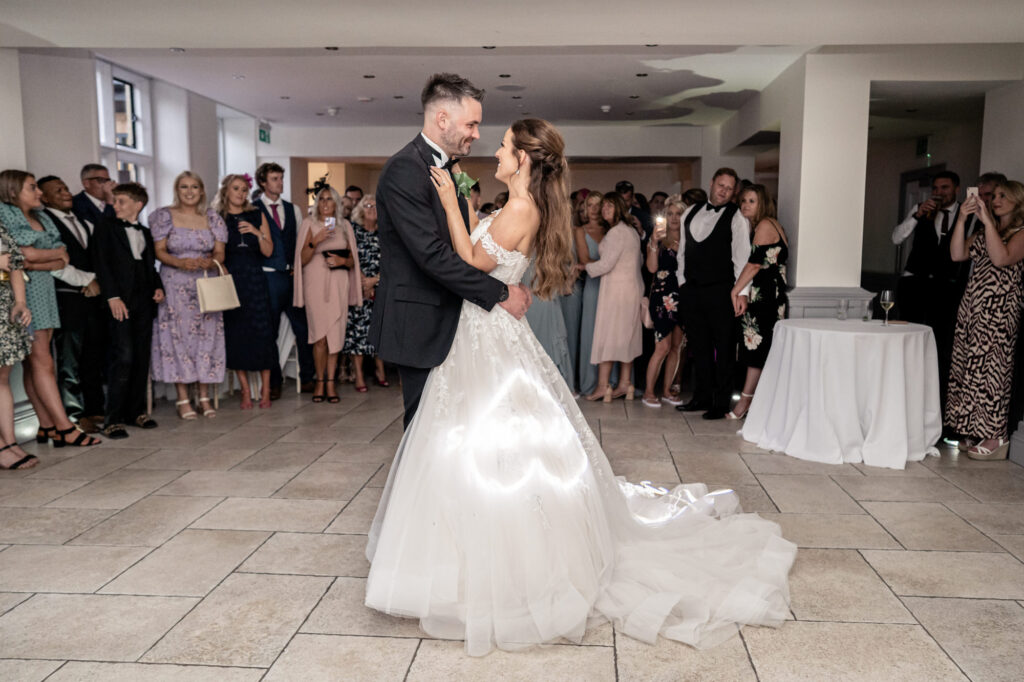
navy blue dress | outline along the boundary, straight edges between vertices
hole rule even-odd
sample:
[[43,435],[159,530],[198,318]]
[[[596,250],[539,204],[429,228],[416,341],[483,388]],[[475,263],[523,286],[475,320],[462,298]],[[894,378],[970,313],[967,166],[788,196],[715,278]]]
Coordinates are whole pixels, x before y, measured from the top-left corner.
[[225,266],[232,277],[241,306],[223,313],[227,367],[234,370],[255,371],[268,370],[279,361],[276,343],[276,325],[272,324],[269,289],[266,278],[262,270],[263,258],[259,248],[260,240],[256,234],[240,234],[238,226],[240,220],[244,220],[259,228],[263,216],[258,209],[236,214],[227,214],[223,216],[228,229],[228,237],[225,249]]

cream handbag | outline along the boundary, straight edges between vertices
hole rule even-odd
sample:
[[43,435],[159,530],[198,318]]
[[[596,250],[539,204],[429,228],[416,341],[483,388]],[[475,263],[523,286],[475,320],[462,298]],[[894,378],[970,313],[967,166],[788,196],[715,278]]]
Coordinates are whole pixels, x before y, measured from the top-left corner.
[[201,312],[206,313],[219,312],[239,308],[240,304],[234,284],[232,276],[226,272],[221,264],[216,262],[221,275],[210,278],[204,270],[204,277],[196,280],[199,303]]

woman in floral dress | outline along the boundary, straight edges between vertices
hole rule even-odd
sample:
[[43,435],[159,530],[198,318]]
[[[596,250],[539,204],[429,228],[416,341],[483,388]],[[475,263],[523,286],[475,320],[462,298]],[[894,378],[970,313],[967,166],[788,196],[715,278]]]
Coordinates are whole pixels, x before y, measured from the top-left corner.
[[[374,195],[370,194],[363,197],[353,210],[351,220],[358,252],[359,264],[362,276],[361,282],[364,299],[363,305],[349,307],[345,343],[342,353],[353,356],[354,382],[357,391],[366,387],[363,369],[364,356],[375,356],[375,350],[368,340],[369,328],[374,302],[375,291],[380,279],[380,250],[378,233],[376,200]],[[382,387],[389,386],[383,361],[378,357],[374,357],[375,367],[375,382]]]
[[32,341],[28,329],[32,317],[26,301],[26,285],[23,273],[24,260],[19,247],[0,223],[0,405],[4,405],[4,411],[0,415],[0,469],[26,469],[38,465],[38,459],[22,450],[16,439],[13,408],[14,402],[9,381],[12,368],[30,353]]
[[754,184],[742,191],[740,198],[740,212],[753,226],[753,241],[751,254],[732,291],[732,295],[735,300],[747,284],[751,283],[747,310],[741,320],[742,335],[738,360],[748,368],[740,399],[726,417],[730,419],[742,419],[748,410],[771,346],[775,323],[785,318],[788,305],[786,274],[786,262],[788,258],[788,241],[784,230],[775,218],[775,204],[762,184]]

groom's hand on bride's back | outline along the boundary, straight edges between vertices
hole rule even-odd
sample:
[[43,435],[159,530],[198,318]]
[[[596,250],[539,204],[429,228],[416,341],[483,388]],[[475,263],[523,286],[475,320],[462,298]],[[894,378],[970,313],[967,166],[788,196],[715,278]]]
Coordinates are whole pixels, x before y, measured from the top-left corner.
[[525,314],[532,302],[532,294],[526,286],[522,285],[517,285],[513,286],[509,286],[509,295],[507,300],[498,304],[517,319],[521,319]]

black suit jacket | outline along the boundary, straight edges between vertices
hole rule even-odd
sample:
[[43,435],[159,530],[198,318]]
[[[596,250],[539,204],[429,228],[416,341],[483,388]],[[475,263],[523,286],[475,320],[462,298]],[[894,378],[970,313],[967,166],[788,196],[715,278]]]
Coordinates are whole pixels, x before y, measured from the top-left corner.
[[142,268],[137,268],[123,222],[116,218],[103,220],[94,227],[93,237],[95,270],[104,302],[118,296],[129,308],[129,314],[139,314],[130,308],[133,300],[144,300],[148,302],[145,314],[152,314],[155,310],[152,298],[157,289],[162,289],[162,282],[155,268],[155,252],[154,243],[149,229],[143,227],[142,232],[145,239],[145,248],[142,255]]
[[48,209],[43,210],[51,218],[61,235],[61,239],[67,249],[69,257],[69,264],[80,270],[94,272],[92,249],[92,235],[95,223],[90,222],[86,224],[76,213],[75,217],[81,226],[88,230],[90,234],[86,247],[82,246],[65,221]]
[[[463,298],[489,311],[500,299],[505,285],[463,261],[452,248],[445,212],[430,179],[433,150],[418,134],[415,139],[387,161],[379,179],[376,194],[381,255],[380,284],[376,292],[369,338],[381,358],[402,365],[419,368],[430,368],[440,365],[448,354],[457,326]],[[460,207],[468,226],[468,210],[465,200],[460,197]]]
[[112,206],[108,204],[102,212],[96,207],[84,190],[73,196],[72,203],[72,211],[79,220],[87,220],[91,225],[96,226],[103,218],[114,219],[115,215]]

